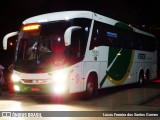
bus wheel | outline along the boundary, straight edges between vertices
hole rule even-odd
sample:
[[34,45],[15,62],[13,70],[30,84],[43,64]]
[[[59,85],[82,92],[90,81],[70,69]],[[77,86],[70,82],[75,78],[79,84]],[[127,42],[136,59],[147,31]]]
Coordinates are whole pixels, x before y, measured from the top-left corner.
[[145,82],[149,82],[150,78],[150,74],[149,70],[147,70],[145,75],[146,77],[145,78]]
[[92,74],[90,75],[89,75],[86,86],[85,97],[85,98],[89,99],[95,97],[97,93],[98,85],[97,79],[98,81],[98,79],[96,74]]
[[139,86],[142,86],[144,83],[144,73],[142,72],[140,72],[139,77],[139,82],[138,80]]

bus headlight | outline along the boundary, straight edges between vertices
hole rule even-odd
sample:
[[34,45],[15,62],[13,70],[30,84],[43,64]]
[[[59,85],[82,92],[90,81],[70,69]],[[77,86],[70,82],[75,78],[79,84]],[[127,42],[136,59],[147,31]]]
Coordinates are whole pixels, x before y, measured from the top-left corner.
[[16,74],[12,74],[12,76],[11,77],[13,82],[19,82],[21,80],[20,76]]
[[66,71],[64,70],[59,70],[55,71],[52,75],[52,78],[54,87],[52,89],[53,93],[58,94],[56,95],[64,94],[67,90],[67,85],[69,84],[66,83],[68,78],[68,75]]
[[55,72],[52,77],[53,81],[57,83],[65,82],[67,79],[67,73],[63,70],[59,70]]

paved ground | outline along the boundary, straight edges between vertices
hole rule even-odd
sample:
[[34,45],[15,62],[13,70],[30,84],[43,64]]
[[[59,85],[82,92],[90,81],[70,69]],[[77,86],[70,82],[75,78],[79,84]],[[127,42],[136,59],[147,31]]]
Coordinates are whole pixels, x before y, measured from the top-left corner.
[[[106,111],[119,112],[131,112],[129,113],[140,111],[140,112],[149,111],[160,111],[160,82],[149,82],[151,83],[145,85],[141,87],[138,87],[134,85],[130,85],[113,88],[109,88],[99,91],[98,95],[96,98],[89,100],[82,100],[81,97],[74,96],[71,100],[63,103],[55,103],[50,99],[46,99],[37,97],[36,99],[31,98],[33,97],[27,96],[23,96],[14,94],[10,94],[6,91],[1,93],[3,94],[0,97],[0,111],[53,111],[54,112],[59,111],[94,111],[94,112],[86,113],[91,115],[91,117],[60,117],[34,118],[24,118],[18,117],[19,120],[28,120],[32,119],[39,120],[49,119],[50,120],[54,119],[63,120],[80,120],[84,119],[91,120],[121,120],[119,119],[126,120],[139,120],[143,119],[148,120],[158,120],[160,117],[104,117],[103,115],[99,117],[93,117],[100,112]],[[17,119],[18,118],[14,117],[8,118],[2,117],[1,120],[12,120]],[[85,115],[81,113],[83,115],[81,116]]]

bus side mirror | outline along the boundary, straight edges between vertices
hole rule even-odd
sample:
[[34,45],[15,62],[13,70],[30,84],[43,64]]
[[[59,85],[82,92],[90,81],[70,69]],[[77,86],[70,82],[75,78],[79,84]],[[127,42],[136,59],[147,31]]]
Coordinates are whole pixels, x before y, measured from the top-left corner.
[[7,50],[7,43],[9,38],[14,36],[18,35],[18,31],[14,32],[12,32],[7,34],[7,35],[4,36],[3,41],[3,49],[6,50]]
[[64,36],[65,46],[69,46],[71,43],[71,36],[73,31],[78,29],[82,29],[81,28],[80,26],[73,26],[71,27],[70,27],[65,31]]

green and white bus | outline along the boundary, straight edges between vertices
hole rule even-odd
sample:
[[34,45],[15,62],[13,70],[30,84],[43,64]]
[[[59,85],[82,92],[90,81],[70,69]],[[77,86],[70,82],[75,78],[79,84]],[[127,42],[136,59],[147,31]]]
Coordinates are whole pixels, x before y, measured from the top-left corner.
[[137,29],[124,23],[98,14],[90,11],[64,11],[62,12],[58,12],[45,14],[29,18],[24,21],[21,28],[18,32],[13,32],[6,35],[3,40],[4,49],[7,49],[7,40],[13,36],[18,35],[17,40],[12,78],[15,92],[23,94],[39,94],[62,95],[68,93],[73,93],[84,92],[87,97],[93,97],[96,93],[98,89],[134,83],[138,83],[142,84],[143,82],[155,79],[157,76],[157,60],[156,37],[149,33]]

